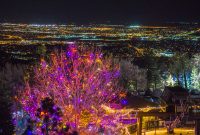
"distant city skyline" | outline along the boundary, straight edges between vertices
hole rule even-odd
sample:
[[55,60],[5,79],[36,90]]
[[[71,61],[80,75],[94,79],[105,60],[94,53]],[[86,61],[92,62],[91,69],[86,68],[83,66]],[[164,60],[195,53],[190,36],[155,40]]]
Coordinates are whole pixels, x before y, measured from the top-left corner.
[[176,22],[184,21],[185,22],[200,22],[199,14],[200,12],[198,7],[200,2],[197,0],[192,0],[188,1],[178,0],[125,0],[121,1],[113,0],[103,0],[99,1],[85,0],[72,0],[74,1],[62,0],[51,1],[45,0],[19,0],[15,1],[7,0],[0,2],[0,22],[6,22],[29,23],[70,23],[85,24],[94,23],[101,24],[99,23],[116,24],[151,24],[155,23]]

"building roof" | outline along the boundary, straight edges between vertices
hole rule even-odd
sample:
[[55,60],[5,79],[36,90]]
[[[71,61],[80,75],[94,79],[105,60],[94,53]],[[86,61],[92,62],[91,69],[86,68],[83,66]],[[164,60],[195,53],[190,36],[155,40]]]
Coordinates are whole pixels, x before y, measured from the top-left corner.
[[147,96],[148,97],[142,97],[130,95],[127,95],[126,100],[127,98],[127,106],[125,107],[129,108],[133,108],[136,109],[140,108],[153,107],[159,107],[163,106],[162,107],[166,106],[165,102],[161,99],[160,98]]
[[165,87],[165,89],[167,89],[169,91],[171,91],[169,92],[176,96],[189,96],[189,90],[181,87],[180,86],[176,86],[174,87]]

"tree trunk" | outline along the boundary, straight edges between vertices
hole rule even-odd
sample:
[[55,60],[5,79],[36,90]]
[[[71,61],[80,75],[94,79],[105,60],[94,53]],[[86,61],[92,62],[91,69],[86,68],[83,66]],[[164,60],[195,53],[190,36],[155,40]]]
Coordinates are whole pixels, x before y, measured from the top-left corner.
[[188,88],[187,84],[187,80],[186,73],[184,70],[184,78],[185,88],[187,89]]
[[136,79],[135,84],[136,91],[138,91],[137,81]]
[[155,76],[154,83],[154,90],[156,90],[157,86],[156,80],[157,81],[156,77]]
[[178,86],[182,86],[181,85],[179,78],[179,73],[176,73],[177,78]]

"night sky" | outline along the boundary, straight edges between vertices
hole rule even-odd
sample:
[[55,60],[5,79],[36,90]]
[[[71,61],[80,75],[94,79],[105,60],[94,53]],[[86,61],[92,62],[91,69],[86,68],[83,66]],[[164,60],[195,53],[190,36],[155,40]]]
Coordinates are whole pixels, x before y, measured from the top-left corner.
[[148,23],[173,22],[183,21],[192,22],[200,22],[200,0],[0,0],[0,22],[6,22],[39,23],[75,23],[79,24],[98,23],[105,23],[120,24],[133,23],[137,24]]

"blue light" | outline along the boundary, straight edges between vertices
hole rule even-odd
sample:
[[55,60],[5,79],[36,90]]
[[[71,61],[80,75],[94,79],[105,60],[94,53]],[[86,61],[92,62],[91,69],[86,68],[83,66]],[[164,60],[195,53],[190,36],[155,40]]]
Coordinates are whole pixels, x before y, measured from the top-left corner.
[[140,28],[142,26],[136,25],[133,25],[129,26],[129,28]]
[[125,99],[122,99],[121,102],[122,105],[127,105],[128,103],[129,102]]

